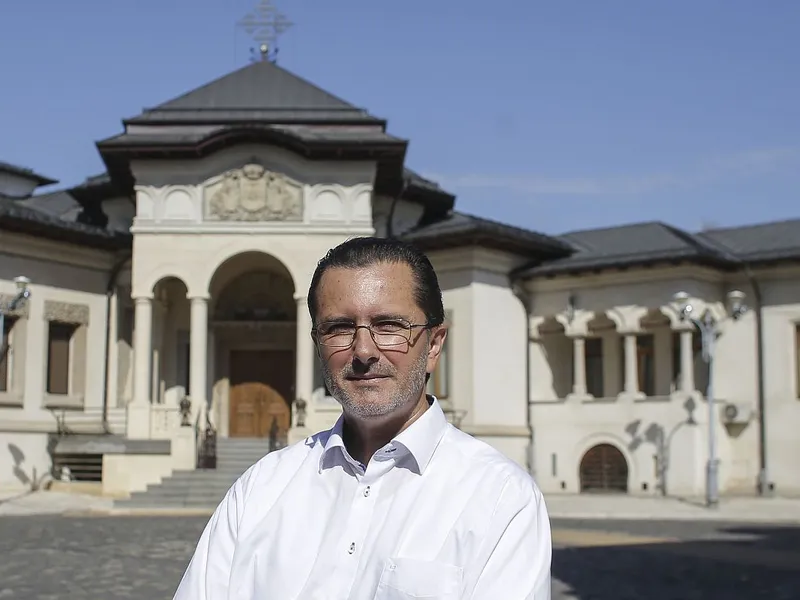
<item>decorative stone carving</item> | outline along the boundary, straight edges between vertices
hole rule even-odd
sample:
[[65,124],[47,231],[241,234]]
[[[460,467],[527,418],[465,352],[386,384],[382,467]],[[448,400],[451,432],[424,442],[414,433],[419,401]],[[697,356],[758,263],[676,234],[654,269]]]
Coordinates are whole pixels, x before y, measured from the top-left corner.
[[301,187],[284,176],[270,171],[257,164],[249,164],[239,169],[231,170],[223,174],[222,179],[205,189],[206,205],[206,214],[208,218],[226,221],[297,221],[303,219],[303,193]]
[[[5,313],[7,317],[27,318],[29,314],[29,307],[30,303],[29,301],[25,301],[13,311],[6,311]],[[0,294],[0,307],[8,307],[15,298],[15,295],[5,294]]]
[[88,325],[90,311],[87,305],[74,304],[56,301],[46,300],[44,313],[45,315],[45,320],[82,325]]

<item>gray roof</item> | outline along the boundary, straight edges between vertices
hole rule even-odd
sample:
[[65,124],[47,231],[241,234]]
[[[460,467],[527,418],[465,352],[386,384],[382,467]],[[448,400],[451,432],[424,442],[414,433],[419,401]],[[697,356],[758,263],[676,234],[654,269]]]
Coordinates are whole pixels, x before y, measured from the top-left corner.
[[130,248],[132,241],[132,237],[129,233],[116,231],[61,218],[55,215],[23,205],[11,199],[0,197],[0,228],[9,231],[14,231],[84,246],[110,250]]
[[574,251],[570,256],[554,261],[531,265],[519,273],[524,276],[541,276],[598,270],[606,268],[632,267],[660,262],[689,261],[724,268],[732,266],[738,259],[726,250],[672,226],[658,222],[648,222],[615,227],[572,232],[559,236],[560,240],[572,246]]
[[28,168],[19,166],[6,162],[0,161],[0,171],[25,178],[35,182],[40,186],[45,186],[57,183],[57,181],[39,174]]
[[82,209],[80,203],[66,190],[59,190],[51,192],[32,196],[25,199],[17,200],[16,203],[19,206],[39,211],[51,216],[61,219],[74,221],[77,215]]
[[537,256],[551,258],[564,256],[572,251],[571,247],[558,239],[533,231],[463,213],[452,211],[445,218],[429,223],[425,223],[402,235],[402,239],[411,242],[425,250],[432,250],[474,245],[489,247],[529,257]]
[[308,122],[363,122],[385,124],[382,120],[372,116],[365,109],[354,106],[270,61],[258,61],[221,77],[209,83],[153,108],[146,109],[137,117],[126,120],[125,124],[144,123],[228,123],[242,121],[310,123]]
[[800,219],[782,221],[737,227],[706,230],[696,235],[697,238],[731,253],[744,262],[753,263],[800,258]]

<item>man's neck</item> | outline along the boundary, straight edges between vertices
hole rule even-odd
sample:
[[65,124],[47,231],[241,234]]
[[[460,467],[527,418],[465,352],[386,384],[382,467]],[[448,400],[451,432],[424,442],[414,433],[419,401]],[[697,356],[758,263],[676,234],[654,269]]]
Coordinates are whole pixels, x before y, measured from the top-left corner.
[[394,437],[407,428],[423,414],[429,407],[428,397],[424,392],[419,400],[410,411],[399,415],[390,415],[387,419],[375,420],[364,420],[350,417],[345,414],[344,421],[343,440],[349,454],[363,465],[367,464],[375,452],[391,441]]

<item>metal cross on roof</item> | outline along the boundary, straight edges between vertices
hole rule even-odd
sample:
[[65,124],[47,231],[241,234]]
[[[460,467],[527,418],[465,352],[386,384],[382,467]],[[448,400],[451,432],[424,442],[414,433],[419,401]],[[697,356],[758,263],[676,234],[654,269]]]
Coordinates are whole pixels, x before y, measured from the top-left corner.
[[261,0],[254,10],[237,22],[237,26],[244,29],[260,47],[261,60],[269,59],[275,61],[278,51],[278,37],[294,24],[273,5],[271,0]]

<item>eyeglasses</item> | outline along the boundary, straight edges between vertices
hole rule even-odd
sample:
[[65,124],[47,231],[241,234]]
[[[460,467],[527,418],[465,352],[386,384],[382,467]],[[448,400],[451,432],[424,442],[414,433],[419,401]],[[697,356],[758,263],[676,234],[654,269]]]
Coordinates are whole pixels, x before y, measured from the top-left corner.
[[414,324],[398,319],[393,320],[382,320],[366,325],[357,325],[346,322],[339,322],[321,323],[313,330],[314,336],[320,345],[328,347],[343,348],[350,347],[354,342],[357,331],[362,328],[368,330],[376,346],[381,347],[397,346],[410,343],[412,331],[417,328],[430,328],[430,324]]

